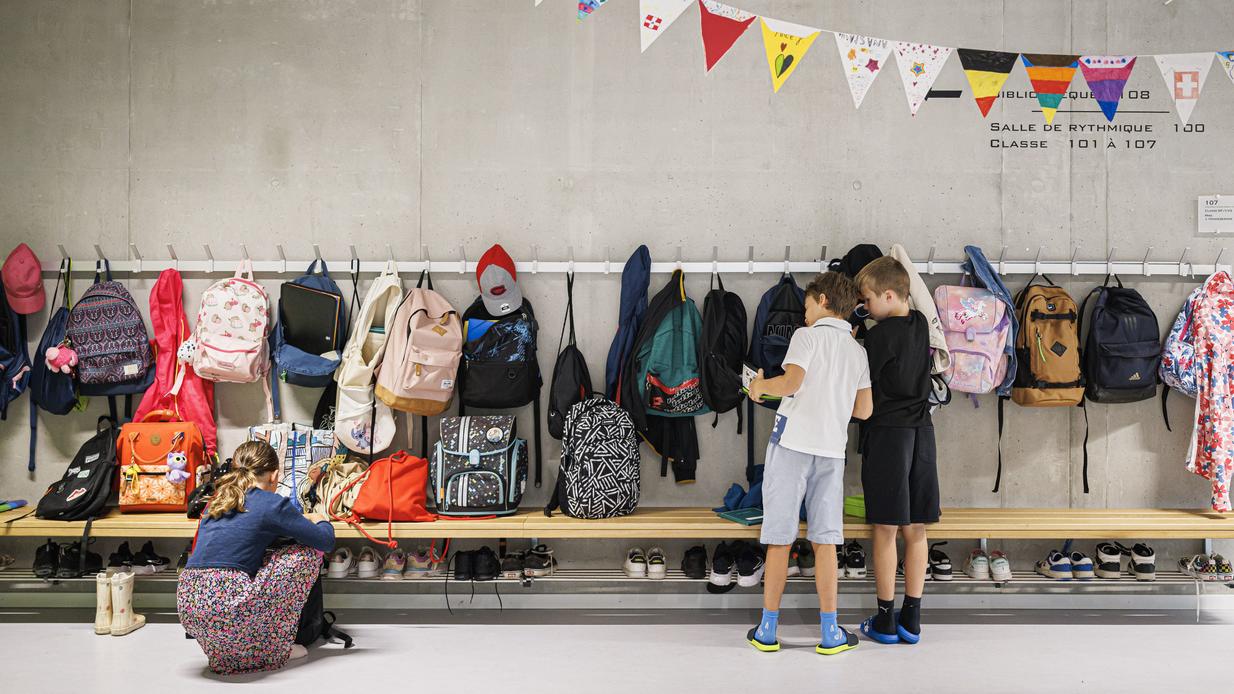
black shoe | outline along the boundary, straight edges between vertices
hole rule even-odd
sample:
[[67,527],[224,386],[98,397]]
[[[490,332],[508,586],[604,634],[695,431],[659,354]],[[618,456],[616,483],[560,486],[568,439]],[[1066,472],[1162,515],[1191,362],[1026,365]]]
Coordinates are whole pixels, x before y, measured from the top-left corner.
[[453,579],[461,581],[470,581],[474,579],[475,551],[457,551],[454,557],[454,572]]
[[49,539],[46,544],[39,546],[36,551],[33,567],[33,571],[36,577],[45,579],[53,577],[57,572],[59,564],[60,546]]
[[860,544],[855,539],[844,546],[844,576],[848,578],[865,578],[867,573],[865,552]]
[[109,555],[109,561],[107,569],[108,575],[122,571],[126,572],[131,571],[133,561],[133,556],[129,548],[128,542],[124,541],[117,549],[117,550]]
[[722,541],[715,549],[713,553],[709,578],[709,585],[717,587],[730,587],[735,584],[737,568],[732,546]]
[[681,568],[686,577],[692,579],[702,579],[706,578],[708,573],[707,560],[707,554],[704,546],[698,545],[687,550],[682,560]]
[[524,560],[524,572],[527,577],[538,578],[550,576],[555,572],[557,565],[553,550],[544,544],[539,544],[528,552]]
[[83,559],[80,541],[59,546],[58,564],[55,572],[56,578],[77,578],[98,573],[102,568],[102,563],[100,555],[87,549]]
[[140,575],[147,575],[160,572],[169,566],[170,562],[168,558],[161,556],[156,553],[152,541],[147,541],[142,547],[140,551],[133,555],[132,560],[133,573]]
[[485,546],[474,552],[473,567],[473,577],[475,581],[491,581],[496,579],[501,570],[501,566],[495,553],[489,547]]
[[516,553],[508,554],[501,560],[501,578],[508,579],[520,580],[524,578],[525,560],[526,556],[524,552],[518,552]]
[[761,546],[749,543],[741,543],[736,552],[737,584],[742,587],[757,587],[762,579],[765,567],[764,558]]

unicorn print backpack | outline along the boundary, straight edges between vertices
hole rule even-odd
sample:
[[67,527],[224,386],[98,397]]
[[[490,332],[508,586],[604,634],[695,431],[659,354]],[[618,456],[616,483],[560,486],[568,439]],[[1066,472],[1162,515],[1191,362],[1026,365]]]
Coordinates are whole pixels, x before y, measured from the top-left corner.
[[1010,323],[1005,305],[991,292],[982,288],[944,285],[935,289],[934,297],[952,364],[942,374],[952,391],[974,394],[991,393],[1004,379],[1008,363],[1005,349],[1011,334]]

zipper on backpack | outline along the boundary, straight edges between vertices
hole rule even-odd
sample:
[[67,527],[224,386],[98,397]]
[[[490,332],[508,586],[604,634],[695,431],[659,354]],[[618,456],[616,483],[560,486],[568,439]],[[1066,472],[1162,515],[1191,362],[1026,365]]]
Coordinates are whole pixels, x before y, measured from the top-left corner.
[[1035,330],[1036,339],[1036,343],[1040,359],[1043,364],[1045,363],[1046,357],[1040,332],[1039,330]]

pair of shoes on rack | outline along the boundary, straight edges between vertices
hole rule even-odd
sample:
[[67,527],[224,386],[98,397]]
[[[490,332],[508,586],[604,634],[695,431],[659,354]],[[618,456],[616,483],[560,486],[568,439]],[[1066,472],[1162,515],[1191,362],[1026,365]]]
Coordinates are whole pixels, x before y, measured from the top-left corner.
[[646,578],[654,580],[663,580],[667,575],[667,567],[665,551],[659,547],[651,547],[646,553],[638,547],[629,549],[623,565],[623,573],[630,578]]
[[487,546],[482,546],[479,550],[458,551],[454,554],[453,563],[453,579],[459,581],[489,581],[496,580],[500,572],[501,565],[495,552]]
[[[433,547],[420,546],[414,552],[409,554],[400,548],[393,549],[385,558],[380,571],[381,580],[412,580],[435,577],[440,575],[440,562],[433,560]],[[357,560],[356,572],[363,578],[371,570],[365,562],[364,550]],[[346,564],[345,556],[339,563]]]
[[708,564],[708,556],[705,546],[701,545],[697,545],[688,549],[684,554],[682,559],[681,568],[684,575],[690,579],[704,579],[708,578],[709,569]]
[[853,540],[841,547],[837,553],[837,576],[841,578],[865,578],[867,574],[866,554],[859,542]]
[[788,577],[797,576],[814,577],[816,572],[816,559],[813,549],[812,543],[804,539],[797,539],[791,547],[787,573]]
[[108,565],[106,570],[108,575],[123,572],[132,573],[136,575],[150,575],[161,572],[170,566],[170,560],[157,553],[152,541],[146,541],[137,553],[132,553],[126,540],[109,557]]
[[36,549],[33,571],[36,577],[45,579],[56,578],[60,579],[73,578],[80,578],[86,575],[96,574],[103,569],[100,555],[87,549],[83,550],[80,541],[59,544],[50,540]]
[[492,581],[499,577],[505,578],[520,579],[524,577],[537,578],[550,576],[556,571],[557,562],[553,555],[553,550],[546,545],[540,544],[528,551],[510,554],[501,559],[489,547],[484,546],[477,550],[456,552],[454,556],[454,580]]
[[730,543],[721,542],[716,548],[713,554],[711,571],[708,581],[719,589],[735,585],[742,587],[756,587],[761,582],[765,568],[765,559],[760,545],[738,540]]
[[1199,581],[1214,582],[1229,582],[1234,581],[1234,568],[1221,554],[1198,554],[1191,557],[1184,557],[1179,560],[1179,568],[1182,573]]
[[997,583],[1004,583],[1012,580],[1012,572],[1008,556],[1002,550],[994,550],[988,554],[979,548],[973,549],[965,563],[964,572],[968,577],[977,580],[987,580]]
[[1095,573],[1098,578],[1117,581],[1123,574],[1123,559],[1126,558],[1126,573],[1139,581],[1153,581],[1156,577],[1156,560],[1154,550],[1145,543],[1136,543],[1131,549],[1117,542],[1103,542],[1096,545],[1097,564]]

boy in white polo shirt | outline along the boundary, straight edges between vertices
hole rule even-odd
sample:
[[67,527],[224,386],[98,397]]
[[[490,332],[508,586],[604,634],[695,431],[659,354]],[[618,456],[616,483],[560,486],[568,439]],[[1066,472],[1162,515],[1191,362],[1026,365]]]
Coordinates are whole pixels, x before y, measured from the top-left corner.
[[805,502],[808,526],[807,536],[817,557],[815,581],[820,603],[821,639],[815,651],[828,656],[856,647],[857,638],[836,623],[837,595],[836,546],[843,544],[843,482],[849,418],[865,419],[872,412],[871,384],[866,350],[856,342],[846,318],[851,314],[861,297],[853,280],[836,271],[817,275],[805,289],[806,327],[794,331],[783,365],[784,375],[764,380],[761,369],[748,388],[749,396],[757,402],[765,396],[782,397],[766,454],[762,490],[764,516],[759,541],[768,546],[764,578],[764,607],[760,624],[746,635],[750,643],[760,651],[780,650],[776,634],[780,601],[785,587],[791,546],[798,534],[801,505]]

